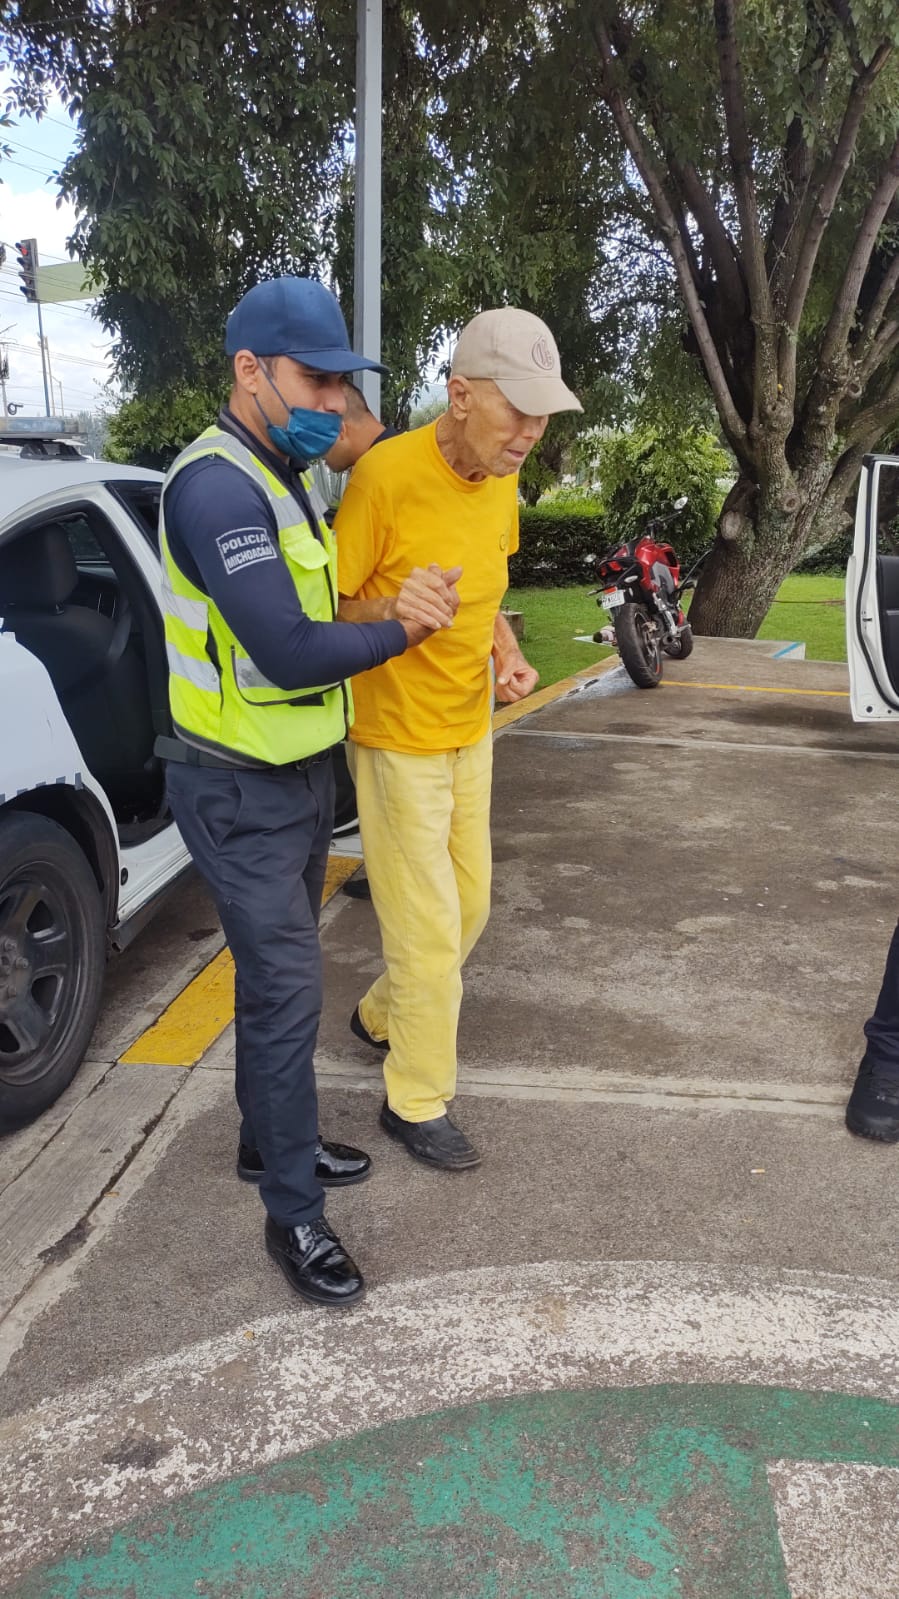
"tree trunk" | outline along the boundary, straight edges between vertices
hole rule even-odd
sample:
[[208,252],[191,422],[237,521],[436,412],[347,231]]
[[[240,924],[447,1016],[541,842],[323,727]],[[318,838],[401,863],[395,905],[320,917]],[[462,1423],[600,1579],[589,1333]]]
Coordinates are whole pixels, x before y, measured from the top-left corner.
[[750,479],[741,476],[728,495],[721,512],[715,544],[703,568],[689,614],[694,633],[707,636],[754,638],[781,584],[812,540],[825,486],[819,481],[803,485],[798,501],[786,464],[774,481],[759,489]]

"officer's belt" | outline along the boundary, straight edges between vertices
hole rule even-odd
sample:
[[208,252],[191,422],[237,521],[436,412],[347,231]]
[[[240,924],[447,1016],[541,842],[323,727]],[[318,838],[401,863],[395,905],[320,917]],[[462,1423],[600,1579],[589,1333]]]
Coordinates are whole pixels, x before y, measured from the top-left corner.
[[154,744],[154,755],[166,760],[198,767],[239,771],[279,772],[301,770],[321,763],[331,758],[331,747],[299,760],[278,765],[261,762],[243,763],[187,744],[176,738],[158,735]]

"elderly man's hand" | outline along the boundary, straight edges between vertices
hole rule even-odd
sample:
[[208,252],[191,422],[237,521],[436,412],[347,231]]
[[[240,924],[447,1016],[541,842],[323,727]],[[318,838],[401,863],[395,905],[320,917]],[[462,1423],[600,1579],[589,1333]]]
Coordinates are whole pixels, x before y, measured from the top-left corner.
[[519,650],[502,651],[495,649],[493,655],[496,677],[496,699],[502,703],[513,703],[527,697],[534,689],[539,679],[539,674],[527,661]]
[[394,616],[404,625],[409,645],[415,645],[442,628],[451,626],[459,604],[459,597],[456,586],[463,569],[459,567],[443,570],[435,563],[426,568],[414,568],[404,582],[394,602]]

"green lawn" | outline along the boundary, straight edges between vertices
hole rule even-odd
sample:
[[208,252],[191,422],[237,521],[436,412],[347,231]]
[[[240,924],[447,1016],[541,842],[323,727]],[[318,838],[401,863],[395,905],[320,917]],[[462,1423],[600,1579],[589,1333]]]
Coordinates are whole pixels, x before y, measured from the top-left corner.
[[[546,686],[590,665],[611,652],[606,646],[574,642],[574,634],[592,634],[608,621],[607,613],[599,609],[585,586],[550,589],[536,588],[510,589],[504,605],[523,612],[525,620],[524,652],[540,673],[541,685]],[[787,577],[760,630],[759,637],[805,642],[807,659],[846,660],[844,629],[843,578],[812,575]]]

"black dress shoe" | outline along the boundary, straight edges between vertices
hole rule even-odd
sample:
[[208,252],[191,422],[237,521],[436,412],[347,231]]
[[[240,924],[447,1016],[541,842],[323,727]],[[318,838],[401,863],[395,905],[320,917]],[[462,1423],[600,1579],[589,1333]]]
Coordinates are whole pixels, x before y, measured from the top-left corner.
[[[346,1186],[364,1181],[370,1175],[371,1159],[367,1154],[359,1149],[344,1144],[319,1140],[316,1147],[316,1176],[324,1187]],[[243,1181],[258,1183],[264,1174],[264,1164],[260,1152],[240,1142],[238,1149],[237,1164],[237,1174]]]
[[361,900],[371,900],[371,894],[370,885],[366,875],[350,877],[343,885],[342,892],[349,897]]
[[265,1227],[266,1248],[296,1292],[311,1303],[338,1307],[356,1303],[364,1296],[365,1286],[361,1273],[323,1217],[308,1224],[286,1227],[279,1225],[267,1216]]
[[355,1036],[372,1047],[383,1052],[390,1051],[389,1039],[377,1040],[366,1029],[361,1019],[358,1005],[350,1018],[350,1028]]
[[876,1074],[872,1064],[863,1059],[845,1113],[846,1125],[853,1133],[887,1143],[899,1142],[899,1078]]
[[419,1123],[408,1123],[392,1111],[385,1099],[380,1114],[380,1125],[391,1137],[404,1144],[410,1154],[427,1165],[448,1170],[463,1170],[477,1167],[481,1162],[481,1156],[465,1135],[446,1115]]

